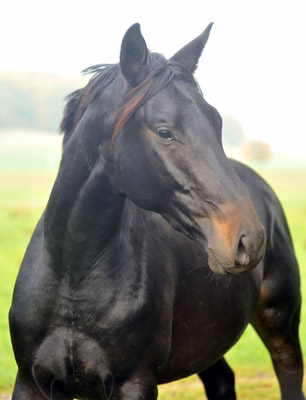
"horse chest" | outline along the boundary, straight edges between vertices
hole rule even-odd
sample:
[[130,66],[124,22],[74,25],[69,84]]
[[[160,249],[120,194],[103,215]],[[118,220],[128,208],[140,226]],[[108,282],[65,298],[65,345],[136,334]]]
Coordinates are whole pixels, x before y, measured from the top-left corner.
[[166,368],[161,379],[161,383],[167,382],[187,376],[199,370],[203,370],[220,357],[238,340],[253,314],[259,293],[256,278],[249,273],[242,276],[217,278],[211,274],[208,278],[206,268],[193,270],[184,276],[184,280],[180,279],[182,287],[179,287],[174,307],[171,349]]

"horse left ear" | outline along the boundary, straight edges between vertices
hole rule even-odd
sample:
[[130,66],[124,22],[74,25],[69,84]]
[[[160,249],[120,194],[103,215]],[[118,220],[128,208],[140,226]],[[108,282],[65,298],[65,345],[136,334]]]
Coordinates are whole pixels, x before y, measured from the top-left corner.
[[122,41],[121,49],[120,54],[120,65],[121,73],[130,84],[135,87],[142,82],[148,71],[147,72],[146,64],[148,51],[146,43],[141,33],[140,29],[140,25],[136,23],[129,28],[124,37]]
[[207,42],[209,37],[210,31],[214,23],[210,23],[207,27],[202,34],[186,45],[173,56],[170,60],[179,64],[185,69],[190,72],[194,73],[197,67],[198,62],[204,48]]

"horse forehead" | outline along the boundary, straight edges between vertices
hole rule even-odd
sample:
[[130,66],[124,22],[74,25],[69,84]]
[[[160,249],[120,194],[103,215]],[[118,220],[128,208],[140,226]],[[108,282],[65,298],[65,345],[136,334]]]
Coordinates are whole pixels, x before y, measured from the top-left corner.
[[173,80],[166,87],[161,90],[146,103],[150,111],[157,111],[168,114],[174,113],[175,115],[177,112],[180,114],[187,110],[194,109],[198,108],[200,103],[202,99],[199,92],[196,87],[191,84],[187,82]]
[[190,104],[196,104],[200,101],[204,100],[200,93],[199,89],[198,88],[195,83],[187,82],[180,80],[174,80],[173,83],[174,91],[176,92],[176,96],[180,96],[184,101]]

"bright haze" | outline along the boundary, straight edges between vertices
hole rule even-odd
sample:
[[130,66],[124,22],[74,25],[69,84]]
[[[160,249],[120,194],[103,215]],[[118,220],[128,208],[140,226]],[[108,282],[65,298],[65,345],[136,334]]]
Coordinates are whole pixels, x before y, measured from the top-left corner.
[[0,26],[1,46],[0,69],[45,71],[65,75],[76,75],[85,68],[93,64],[118,62],[122,36],[130,25],[138,21],[149,48],[170,57],[181,47],[201,33],[211,20],[215,23],[196,75],[206,99],[224,115],[229,114],[240,120],[247,138],[267,141],[274,151],[295,154],[306,154],[306,130],[305,126],[306,94],[306,29],[305,18],[306,4],[304,0],[285,1],[281,0],[237,1],[220,0],[178,1],[162,0],[142,1],[118,1],[88,0],[84,2],[65,0],[19,0],[2,3],[2,20]]

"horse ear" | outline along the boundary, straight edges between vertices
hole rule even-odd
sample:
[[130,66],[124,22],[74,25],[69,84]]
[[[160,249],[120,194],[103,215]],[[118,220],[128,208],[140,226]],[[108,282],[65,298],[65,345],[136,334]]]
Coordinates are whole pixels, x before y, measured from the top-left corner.
[[214,23],[210,23],[207,27],[202,34],[186,45],[173,56],[170,60],[179,64],[185,69],[190,72],[194,73],[197,67],[198,62],[202,52],[206,44],[209,37],[210,31]]
[[147,59],[148,50],[144,39],[141,33],[140,29],[140,25],[136,23],[129,28],[124,37],[122,41],[121,49],[120,54],[120,63],[121,73],[125,78],[132,86],[136,86],[142,82],[147,73],[146,63]]

